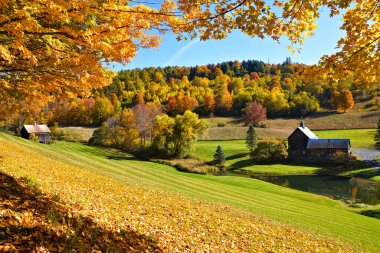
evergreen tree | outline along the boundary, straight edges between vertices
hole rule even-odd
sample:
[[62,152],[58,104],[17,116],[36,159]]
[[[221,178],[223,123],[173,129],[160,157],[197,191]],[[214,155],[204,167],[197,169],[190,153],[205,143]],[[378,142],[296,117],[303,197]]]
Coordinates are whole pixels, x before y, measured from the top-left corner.
[[376,149],[380,150],[380,117],[377,124],[377,128],[376,133],[374,137],[375,145]]
[[246,140],[246,145],[250,152],[251,154],[254,151],[257,145],[257,141],[258,137],[255,131],[255,130],[252,125],[248,128]]
[[225,167],[225,156],[223,151],[221,147],[222,146],[218,146],[216,151],[214,155],[214,159],[213,161],[215,165],[219,168],[221,172],[224,171]]

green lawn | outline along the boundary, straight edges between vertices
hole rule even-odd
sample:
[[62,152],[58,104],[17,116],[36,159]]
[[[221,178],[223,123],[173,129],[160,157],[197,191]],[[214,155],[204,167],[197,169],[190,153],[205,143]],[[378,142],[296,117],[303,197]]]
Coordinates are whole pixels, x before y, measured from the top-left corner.
[[[221,203],[246,210],[294,226],[298,226],[315,233],[336,238],[352,245],[361,244],[363,249],[368,249],[376,253],[380,247],[380,220],[364,216],[348,211],[339,202],[320,196],[285,188],[254,179],[230,176],[219,177],[215,176],[205,176],[178,172],[172,167],[145,161],[140,161],[131,156],[113,150],[89,146],[77,143],[60,142],[50,145],[42,145],[0,133],[0,141],[15,143],[26,147],[30,150],[50,159],[72,165],[116,179],[128,185],[179,194],[209,201]],[[228,157],[241,153],[244,149],[243,141],[227,142],[222,145]],[[198,145],[197,153],[206,158],[215,151],[217,143],[210,142]],[[22,171],[23,167],[11,168],[11,170]]]
[[296,165],[280,164],[258,165],[252,165],[244,140],[235,140],[233,141],[198,141],[195,148],[194,154],[200,158],[207,161],[211,161],[218,145],[220,145],[226,157],[226,165],[232,170],[238,172],[242,171],[247,173],[262,174],[289,175],[293,175],[297,174],[300,175],[313,174],[317,171],[324,167],[318,166]]
[[363,149],[374,149],[374,140],[373,140],[375,133],[376,129],[352,129],[348,130],[332,130],[314,131],[316,135],[320,138],[349,138],[351,142],[352,148]]
[[[226,157],[226,165],[231,169],[237,172],[242,171],[246,173],[260,174],[289,175],[302,175],[313,174],[317,172],[321,169],[329,169],[329,167],[317,165],[316,166],[306,165],[275,164],[265,165],[252,165],[248,153],[244,140],[235,140],[231,141],[198,141],[196,144],[196,148],[194,154],[203,160],[207,161],[211,161],[218,145],[220,145]],[[360,148],[369,149],[374,148],[373,134],[374,136],[376,130],[370,129],[355,129],[351,130],[335,130],[315,131],[319,138],[350,138],[351,142],[353,148]],[[371,178],[375,180],[380,180],[379,173],[369,168],[363,168],[362,170],[347,172],[342,175],[349,176],[357,176],[367,178]]]

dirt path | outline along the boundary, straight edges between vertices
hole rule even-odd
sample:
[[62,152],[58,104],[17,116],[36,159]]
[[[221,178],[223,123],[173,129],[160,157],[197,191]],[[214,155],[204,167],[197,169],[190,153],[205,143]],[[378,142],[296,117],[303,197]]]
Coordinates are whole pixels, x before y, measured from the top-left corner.
[[351,149],[352,152],[356,154],[358,158],[364,161],[370,166],[375,169],[380,171],[380,162],[377,161],[377,158],[380,157],[380,151],[376,150],[358,149]]

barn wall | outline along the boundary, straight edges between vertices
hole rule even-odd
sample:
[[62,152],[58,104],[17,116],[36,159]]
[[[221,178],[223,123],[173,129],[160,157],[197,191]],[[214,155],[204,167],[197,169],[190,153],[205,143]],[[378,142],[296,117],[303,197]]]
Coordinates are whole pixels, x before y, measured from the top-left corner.
[[307,151],[307,155],[311,157],[336,157],[339,152],[341,152],[347,155],[348,157],[349,153],[349,149],[348,148],[344,149],[324,149],[320,148],[322,149],[308,149]]
[[29,134],[24,127],[23,127],[20,132],[21,137],[27,139],[29,139],[30,134],[29,136]]
[[298,128],[288,139],[288,154],[289,158],[294,158],[301,157],[306,155],[306,151],[307,143],[309,138],[301,131]]
[[38,139],[40,143],[50,143],[50,134],[44,133],[42,134],[36,134],[37,137],[38,135]]

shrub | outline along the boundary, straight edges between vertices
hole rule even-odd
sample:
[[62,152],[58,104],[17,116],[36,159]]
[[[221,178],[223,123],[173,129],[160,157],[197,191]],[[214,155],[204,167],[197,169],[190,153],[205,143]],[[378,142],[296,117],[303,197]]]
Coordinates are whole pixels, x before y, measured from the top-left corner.
[[37,136],[33,133],[32,132],[29,136],[29,140],[31,140],[37,142],[39,141],[38,136]]
[[346,153],[342,151],[337,151],[336,155],[337,156],[333,157],[333,161],[338,164],[343,164],[348,162],[350,158],[350,156]]
[[225,127],[225,123],[217,123],[217,127]]
[[256,148],[251,154],[252,159],[257,162],[261,162],[265,163],[272,162],[277,162],[286,159],[287,155],[287,152],[285,142],[281,140],[270,138],[259,141]]

